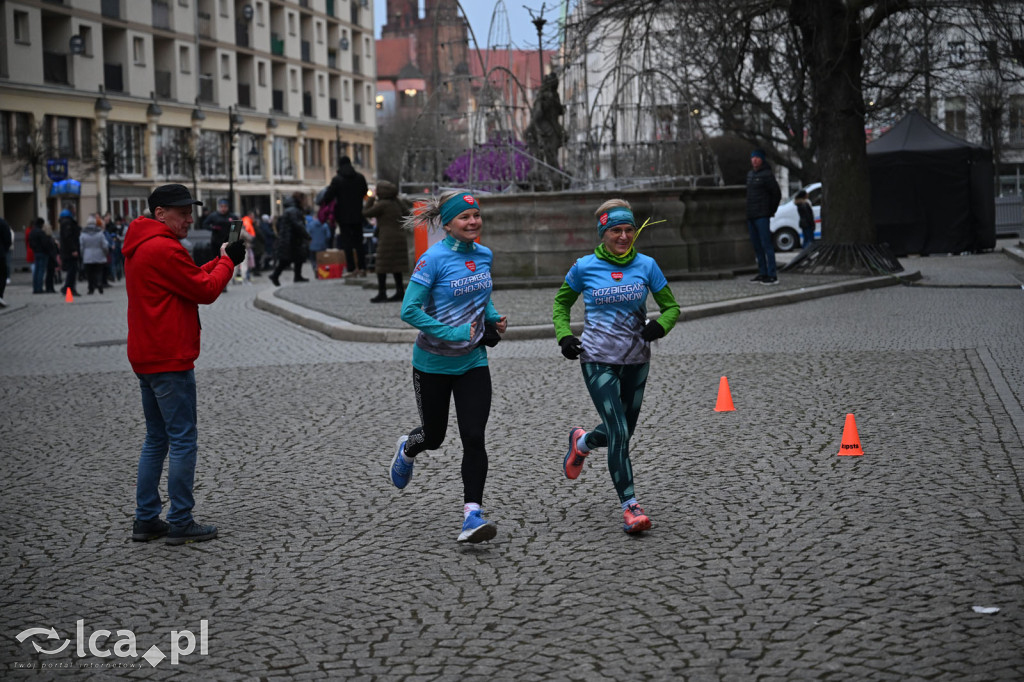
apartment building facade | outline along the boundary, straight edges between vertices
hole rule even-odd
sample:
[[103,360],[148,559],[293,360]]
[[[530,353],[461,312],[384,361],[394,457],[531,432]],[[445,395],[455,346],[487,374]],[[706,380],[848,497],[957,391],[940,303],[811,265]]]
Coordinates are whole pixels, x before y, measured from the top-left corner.
[[369,178],[374,176],[375,93],[376,67],[372,3],[367,0],[6,0],[0,4],[0,27],[5,38],[0,49],[0,186],[3,215],[15,228],[40,215],[53,222],[62,204],[73,202],[81,213],[100,211],[131,218],[141,214],[152,188],[172,181],[186,184],[209,206],[222,197],[229,197],[233,210],[277,214],[282,198],[296,191],[312,195],[331,180],[339,156],[346,153]]

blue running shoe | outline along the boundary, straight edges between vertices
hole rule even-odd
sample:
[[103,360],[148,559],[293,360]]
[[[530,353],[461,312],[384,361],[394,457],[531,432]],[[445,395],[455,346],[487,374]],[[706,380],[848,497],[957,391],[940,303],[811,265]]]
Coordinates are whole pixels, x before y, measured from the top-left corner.
[[469,513],[464,522],[461,533],[457,539],[458,542],[464,542],[477,543],[491,539],[495,537],[497,530],[496,525],[482,517],[481,511],[475,510]]
[[389,467],[390,477],[391,481],[396,488],[400,489],[404,489],[408,484],[413,472],[414,462],[406,464],[401,456],[404,452],[406,443],[408,439],[408,435],[404,435],[397,440],[396,451]]

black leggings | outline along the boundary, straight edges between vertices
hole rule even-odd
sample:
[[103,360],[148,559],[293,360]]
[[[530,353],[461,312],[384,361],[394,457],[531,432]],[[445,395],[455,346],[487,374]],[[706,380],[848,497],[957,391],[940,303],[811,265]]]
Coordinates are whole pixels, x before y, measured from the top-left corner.
[[485,431],[490,409],[492,387],[488,366],[473,368],[462,375],[432,374],[413,369],[414,390],[422,425],[409,432],[405,453],[409,457],[414,457],[422,451],[439,449],[446,435],[451,398],[453,394],[460,436],[464,449],[461,470],[464,487],[464,502],[481,503],[488,465],[485,443]]

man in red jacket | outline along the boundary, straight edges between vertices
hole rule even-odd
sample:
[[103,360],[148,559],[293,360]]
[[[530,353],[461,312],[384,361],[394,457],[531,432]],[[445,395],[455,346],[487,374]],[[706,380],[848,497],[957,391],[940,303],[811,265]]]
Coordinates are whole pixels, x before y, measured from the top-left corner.
[[[220,245],[220,256],[198,268],[181,242],[193,221],[193,205],[201,205],[182,184],[161,185],[147,198],[152,218],[140,217],[131,222],[123,246],[128,313],[128,358],[139,380],[146,423],[146,435],[139,460],[136,497],[137,501],[132,540],[147,541],[165,536],[167,544],[176,545],[212,539],[218,534],[215,526],[198,524],[192,516],[194,479],[197,454],[197,406],[194,362],[200,353],[200,328],[198,305],[215,302],[246,253],[243,241]],[[162,509],[159,485],[164,459],[168,459],[168,491],[170,502],[166,522],[159,518]]]

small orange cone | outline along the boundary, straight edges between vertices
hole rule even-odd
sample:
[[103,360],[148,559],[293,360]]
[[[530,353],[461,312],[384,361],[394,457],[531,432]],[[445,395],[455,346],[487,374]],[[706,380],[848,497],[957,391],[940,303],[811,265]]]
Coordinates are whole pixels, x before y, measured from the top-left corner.
[[845,422],[840,450],[837,456],[862,456],[863,454],[853,413],[847,413]]
[[720,380],[719,390],[716,405],[714,409],[719,412],[730,411],[735,411],[727,379],[724,375]]
[[65,301],[71,304],[74,300],[72,292],[70,288],[66,289]]

